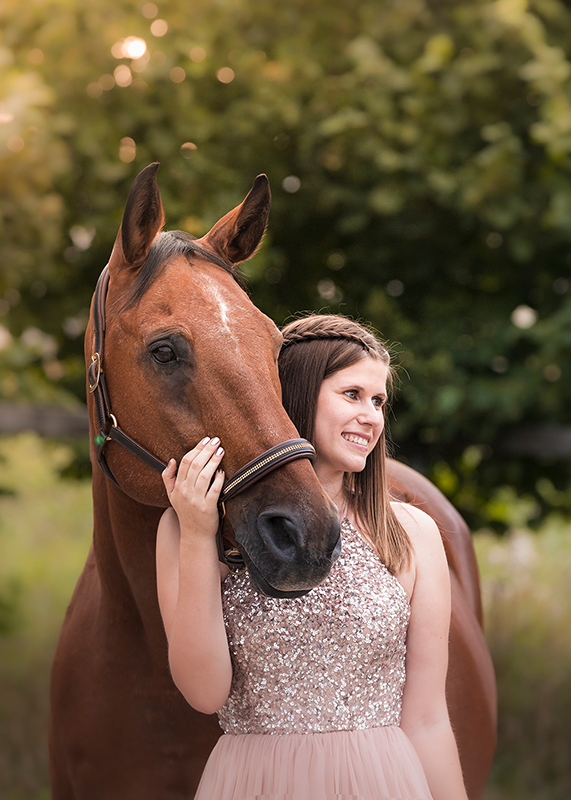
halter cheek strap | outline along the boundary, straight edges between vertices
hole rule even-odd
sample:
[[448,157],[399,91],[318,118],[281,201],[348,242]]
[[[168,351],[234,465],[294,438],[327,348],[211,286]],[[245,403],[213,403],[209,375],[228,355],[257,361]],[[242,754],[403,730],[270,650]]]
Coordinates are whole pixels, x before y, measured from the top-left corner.
[[[108,441],[115,441],[157,472],[162,473],[167,466],[147,450],[136,442],[121,429],[112,411],[103,368],[103,360],[106,322],[105,305],[109,281],[109,271],[106,265],[99,278],[93,300],[94,350],[88,369],[88,386],[94,400],[99,431],[95,438],[97,446],[97,460],[107,478],[120,488],[105,458],[104,449]],[[218,504],[220,522],[217,537],[217,543],[220,560],[234,573],[240,573],[246,569],[241,553],[233,542],[230,550],[225,549],[222,530],[224,518],[226,514],[225,503],[230,500],[273,471],[297,459],[307,458],[314,462],[316,453],[312,444],[307,440],[299,438],[283,442],[269,449],[237,471],[232,477],[226,480],[222,488]]]

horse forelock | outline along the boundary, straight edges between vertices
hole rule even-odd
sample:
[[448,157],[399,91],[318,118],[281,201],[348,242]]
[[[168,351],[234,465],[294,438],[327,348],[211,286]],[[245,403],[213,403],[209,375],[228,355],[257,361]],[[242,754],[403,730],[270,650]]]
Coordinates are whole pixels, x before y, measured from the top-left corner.
[[132,287],[131,295],[124,305],[122,311],[126,310],[135,305],[141,300],[151,286],[175,257],[182,256],[191,262],[193,256],[199,256],[223,269],[232,276],[243,289],[245,288],[243,280],[235,268],[213,253],[200,246],[192,235],[182,231],[167,231],[159,234],[153,243],[145,262],[138,272]]

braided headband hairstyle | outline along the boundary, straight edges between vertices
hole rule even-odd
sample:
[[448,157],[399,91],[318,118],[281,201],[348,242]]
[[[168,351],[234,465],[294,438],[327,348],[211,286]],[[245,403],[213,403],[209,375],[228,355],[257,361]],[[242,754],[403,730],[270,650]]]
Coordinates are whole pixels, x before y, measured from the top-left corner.
[[[386,366],[389,386],[392,378],[389,353],[372,331],[346,317],[339,315],[309,315],[290,322],[281,330],[284,338],[279,358],[279,366],[283,405],[302,437],[314,442],[314,430],[317,402],[322,382],[331,375],[367,357],[382,361]],[[391,572],[397,573],[409,562],[412,548],[409,537],[392,510],[386,479],[386,443],[384,429],[362,472],[346,473],[344,479],[345,495],[359,525],[374,545],[379,557]]]

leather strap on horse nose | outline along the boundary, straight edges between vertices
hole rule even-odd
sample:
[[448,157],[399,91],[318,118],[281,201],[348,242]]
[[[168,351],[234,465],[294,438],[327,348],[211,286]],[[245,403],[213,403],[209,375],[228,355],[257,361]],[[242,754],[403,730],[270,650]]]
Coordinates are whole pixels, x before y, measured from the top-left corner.
[[[104,345],[106,324],[105,305],[109,280],[109,273],[107,265],[99,277],[93,301],[94,351],[88,369],[89,390],[94,398],[99,432],[95,438],[97,446],[97,460],[106,476],[119,488],[119,484],[108,466],[104,453],[105,444],[109,441],[115,441],[156,471],[162,473],[166,465],[122,431],[112,411],[104,373]],[[299,438],[285,441],[269,449],[245,465],[224,483],[219,500],[219,511],[220,521],[217,538],[219,558],[235,574],[245,570],[245,563],[235,543],[230,543],[232,548],[225,552],[222,529],[226,510],[224,504],[276,469],[298,459],[307,458],[314,462],[316,454],[313,445],[307,440]]]
[[303,458],[308,458],[313,462],[316,456],[316,452],[312,444],[306,439],[299,438],[285,441],[269,449],[256,458],[246,464],[224,483],[219,500],[219,507],[220,521],[217,539],[218,552],[220,561],[226,564],[229,570],[235,574],[239,574],[246,570],[246,566],[241,553],[235,546],[225,551],[222,529],[225,513],[225,503],[270,473],[290,462]]

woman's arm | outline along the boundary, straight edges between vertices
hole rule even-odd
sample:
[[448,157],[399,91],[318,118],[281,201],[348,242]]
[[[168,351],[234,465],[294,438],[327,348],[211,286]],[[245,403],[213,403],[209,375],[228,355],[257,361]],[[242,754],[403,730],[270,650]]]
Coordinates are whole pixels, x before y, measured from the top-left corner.
[[225,475],[218,469],[223,453],[217,439],[204,441],[183,457],[176,475],[176,463],[172,459],[162,475],[173,509],[168,509],[161,519],[157,534],[157,580],[159,603],[169,647],[169,662],[173,680],[190,705],[204,713],[213,713],[223,705],[230,691],[232,670],[223,618],[220,583],[221,575],[215,535],[218,527],[217,503]]
[[414,563],[403,576],[403,585],[414,574],[411,599],[411,615],[407,639],[406,678],[404,693],[401,726],[411,741],[422,763],[434,800],[467,800],[457,748],[449,718],[445,693],[445,685],[448,662],[448,640],[450,620],[450,583],[447,563],[440,534],[434,521],[423,512],[411,506],[395,504],[395,510],[412,541],[414,552]]

